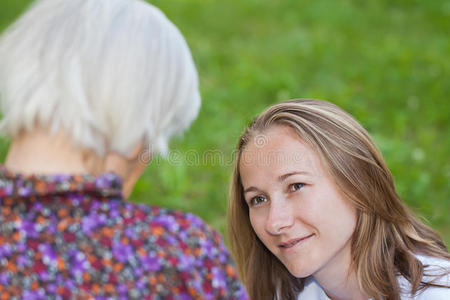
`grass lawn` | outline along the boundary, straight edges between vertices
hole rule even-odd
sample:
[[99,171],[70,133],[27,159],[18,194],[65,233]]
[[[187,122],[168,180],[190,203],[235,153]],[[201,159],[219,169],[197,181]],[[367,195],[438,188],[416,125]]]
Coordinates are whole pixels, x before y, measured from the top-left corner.
[[[448,98],[450,94],[450,38],[450,2],[442,0],[425,1],[409,0],[327,1],[323,0],[302,1],[287,0],[156,0],[151,2],[162,9],[184,34],[190,46],[200,74],[203,105],[199,118],[182,138],[174,142],[169,160],[155,159],[138,183],[132,195],[133,201],[162,205],[196,213],[224,234],[228,183],[230,178],[232,153],[238,137],[253,116],[269,105],[285,99],[303,97],[319,98],[334,102],[355,116],[371,133],[382,151],[395,178],[398,192],[411,207],[441,233],[447,245],[450,246],[450,103]],[[0,30],[9,24],[30,1],[26,0],[0,0]],[[0,152],[2,159],[7,148],[7,141],[1,139]]]

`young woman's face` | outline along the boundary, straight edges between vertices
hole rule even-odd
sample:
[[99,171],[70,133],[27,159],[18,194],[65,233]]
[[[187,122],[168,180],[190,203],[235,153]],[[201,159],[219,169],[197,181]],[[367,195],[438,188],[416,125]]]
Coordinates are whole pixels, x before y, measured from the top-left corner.
[[249,216],[254,231],[267,248],[282,262],[292,275],[298,278],[313,276],[340,274],[350,266],[350,240],[355,228],[356,220],[356,211],[340,192],[323,167],[316,153],[300,139],[292,128],[285,126],[274,126],[248,143],[241,156],[240,171],[245,199],[249,207]]

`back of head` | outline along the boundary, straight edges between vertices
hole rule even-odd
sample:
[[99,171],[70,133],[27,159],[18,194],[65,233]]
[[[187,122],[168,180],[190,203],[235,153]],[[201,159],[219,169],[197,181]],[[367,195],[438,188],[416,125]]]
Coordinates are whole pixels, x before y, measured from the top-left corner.
[[4,33],[0,40],[0,97],[4,118],[0,126],[1,132],[13,138],[24,131],[30,131],[37,127],[45,128],[55,132],[62,129],[71,137],[75,145],[94,150],[101,155],[108,151],[126,154],[138,143],[144,140],[156,151],[166,152],[169,137],[186,129],[198,113],[200,102],[197,72],[187,45],[182,35],[160,10],[140,0],[39,0]]

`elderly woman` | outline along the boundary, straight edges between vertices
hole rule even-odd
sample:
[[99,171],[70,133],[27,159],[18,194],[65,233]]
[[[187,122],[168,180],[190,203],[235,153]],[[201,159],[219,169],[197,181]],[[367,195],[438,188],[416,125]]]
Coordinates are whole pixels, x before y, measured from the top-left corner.
[[0,91],[3,117],[0,130],[13,140],[4,165],[0,169],[0,294],[3,299],[93,298],[140,299],[247,299],[246,295],[237,277],[229,255],[219,235],[194,215],[152,206],[133,204],[126,201],[134,185],[146,166],[143,159],[155,152],[166,153],[168,140],[175,134],[182,132],[197,116],[200,104],[197,73],[185,41],[175,26],[156,8],[142,1],[132,0],[43,0],[36,3],[4,33],[0,41]]

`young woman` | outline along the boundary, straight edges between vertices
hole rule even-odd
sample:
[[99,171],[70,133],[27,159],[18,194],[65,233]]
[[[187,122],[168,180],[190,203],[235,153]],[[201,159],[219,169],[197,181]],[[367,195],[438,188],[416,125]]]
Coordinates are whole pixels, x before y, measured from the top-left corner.
[[393,300],[402,299],[450,299],[450,255],[440,237],[415,217],[396,193],[392,176],[369,134],[349,115],[331,103],[317,100],[301,99],[288,101],[270,107],[255,119],[239,140],[228,211],[230,242],[243,279],[251,299],[353,299]]

